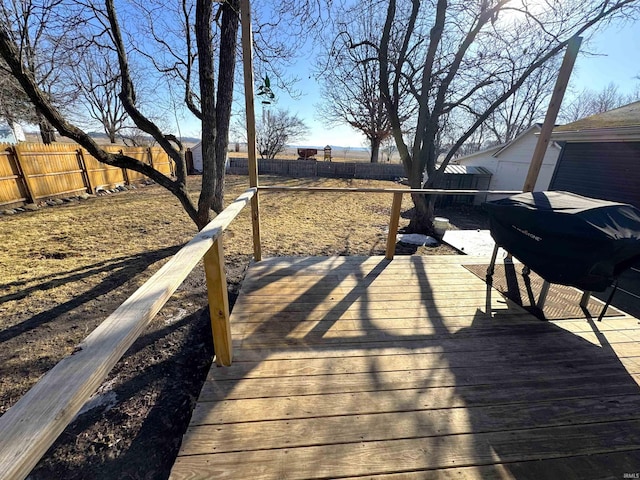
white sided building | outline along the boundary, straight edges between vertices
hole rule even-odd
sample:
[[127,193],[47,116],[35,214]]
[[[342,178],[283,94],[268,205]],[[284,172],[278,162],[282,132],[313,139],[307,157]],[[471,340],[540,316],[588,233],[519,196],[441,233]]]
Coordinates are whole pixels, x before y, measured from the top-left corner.
[[202,172],[203,168],[202,147],[202,143],[198,142],[197,144],[190,148],[192,153],[193,163],[194,170],[198,172]]
[[[525,181],[536,145],[541,126],[536,124],[523,132],[510,142],[483,150],[456,159],[451,162],[466,166],[484,167],[492,173],[488,190],[498,190],[521,191]],[[548,190],[561,149],[559,145],[554,142],[550,142],[544,157],[542,166],[534,190],[539,191]],[[487,196],[487,201],[496,200],[507,195],[492,194]]]
[[[202,143],[201,141],[200,141],[192,147],[190,149],[192,153],[193,163],[193,167],[196,172],[202,173],[203,169]],[[225,170],[229,170],[229,157],[227,153],[227,157],[225,163]]]

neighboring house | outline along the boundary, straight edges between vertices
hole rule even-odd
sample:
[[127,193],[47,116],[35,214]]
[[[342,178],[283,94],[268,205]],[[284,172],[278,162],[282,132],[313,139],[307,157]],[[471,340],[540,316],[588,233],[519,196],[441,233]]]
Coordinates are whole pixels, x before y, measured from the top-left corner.
[[554,129],[552,139],[562,144],[562,150],[551,183],[551,189],[568,191],[590,197],[628,203],[640,208],[640,101],[600,114],[594,115]]
[[[510,142],[496,146],[455,159],[454,162],[460,165],[471,166],[479,166],[489,170],[492,174],[488,189],[495,190],[522,191],[541,128],[541,124],[536,124],[523,132]],[[556,142],[551,142],[545,154],[542,166],[535,187],[536,191],[548,190],[560,151],[560,147]],[[495,200],[505,197],[506,195],[489,194],[487,200]]]

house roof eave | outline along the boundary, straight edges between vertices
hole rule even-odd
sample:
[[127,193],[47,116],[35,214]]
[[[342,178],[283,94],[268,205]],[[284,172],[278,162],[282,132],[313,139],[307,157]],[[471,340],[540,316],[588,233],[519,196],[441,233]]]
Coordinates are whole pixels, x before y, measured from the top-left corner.
[[503,143],[502,145],[497,145],[483,149],[461,157],[455,158],[456,163],[457,162],[467,160],[475,157],[484,155],[489,154],[495,150],[498,150],[504,147]]
[[567,131],[554,132],[551,137],[553,141],[563,141],[573,143],[617,142],[635,142],[640,141],[640,125],[636,126],[618,127],[606,128],[586,129]]

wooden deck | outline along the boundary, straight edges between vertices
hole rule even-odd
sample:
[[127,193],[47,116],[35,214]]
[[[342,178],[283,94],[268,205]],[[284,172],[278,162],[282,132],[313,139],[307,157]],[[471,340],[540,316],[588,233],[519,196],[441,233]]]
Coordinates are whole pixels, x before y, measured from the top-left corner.
[[486,284],[462,267],[462,263],[486,263],[488,259],[463,256],[409,257],[386,261],[383,257],[271,258],[250,267],[232,316],[235,362],[230,368],[213,367],[202,391],[170,478],[287,479],[319,478],[466,479],[551,479],[638,478],[640,467],[640,324],[634,317],[608,317],[600,323],[589,319],[542,322],[493,291],[488,312]]

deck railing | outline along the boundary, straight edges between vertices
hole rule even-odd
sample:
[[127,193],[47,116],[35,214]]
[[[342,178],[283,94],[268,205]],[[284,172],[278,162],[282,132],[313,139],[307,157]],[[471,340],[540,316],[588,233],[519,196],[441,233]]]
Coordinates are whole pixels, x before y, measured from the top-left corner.
[[[520,191],[476,190],[427,189],[389,188],[369,188],[319,187],[272,186],[261,186],[257,187],[258,191],[303,192],[327,192],[350,193],[366,193],[370,194],[379,193],[393,194],[393,199],[385,252],[385,256],[388,260],[392,260],[394,256],[402,202],[404,194],[418,194],[441,195],[445,196],[452,195],[465,195],[474,196],[491,194],[504,195],[510,195],[521,193]],[[254,255],[257,259],[261,258],[260,238],[257,239],[254,232]],[[256,216],[259,220],[259,214],[254,213],[254,222]]]
[[403,195],[414,193],[454,195],[512,194],[520,192],[511,191],[414,189],[400,188],[362,188],[262,186],[249,188],[201,231],[87,337],[78,346],[73,354],[61,361],[0,418],[0,478],[4,480],[24,479],[106,377],[112,368],[134,342],[200,260],[204,262],[216,363],[227,367],[232,361],[232,346],[229,319],[229,310],[222,241],[222,234],[242,209],[251,201],[252,213],[254,258],[259,261],[262,256],[260,239],[258,191],[362,193],[385,193],[393,195],[385,255],[388,260],[393,260]]
[[73,354],[62,360],[0,418],[0,479],[9,480],[25,478],[98,387],[116,363],[140,335],[200,260],[204,259],[212,328],[215,340],[216,362],[222,365],[231,365],[231,336],[229,326],[229,311],[222,241],[222,233],[256,193],[256,188],[250,188],[240,196],[201,231],[76,347]]

